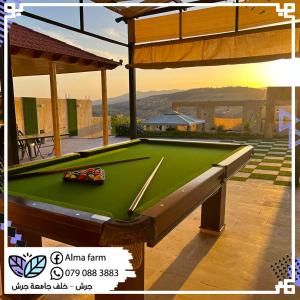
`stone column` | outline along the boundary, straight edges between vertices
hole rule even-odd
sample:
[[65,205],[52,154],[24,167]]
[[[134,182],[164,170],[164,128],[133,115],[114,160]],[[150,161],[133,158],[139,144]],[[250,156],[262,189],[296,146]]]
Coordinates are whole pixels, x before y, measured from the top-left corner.
[[264,137],[267,138],[273,138],[274,132],[274,128],[275,110],[275,105],[274,100],[267,95],[266,108],[266,117],[265,126]]
[[172,110],[176,112],[179,112],[179,107],[177,105],[172,103]]
[[212,127],[215,127],[214,121],[215,109],[215,105],[206,104],[206,105],[202,107],[203,111],[203,115],[202,120],[203,118],[206,122],[206,124],[205,126],[208,132],[209,131],[210,131]]
[[204,118],[203,114],[203,110],[202,106],[197,106],[196,109],[196,117],[200,119],[203,119]]
[[249,105],[243,105],[243,111],[242,122],[243,128],[244,130],[244,126],[249,122],[250,127],[249,128],[252,133],[259,133],[261,132],[261,128],[262,108],[260,104],[253,104]]
[[245,126],[248,122],[248,112],[249,108],[248,105],[244,104],[243,103],[242,110],[242,130],[244,130]]
[[260,105],[256,105],[252,107],[253,115],[255,120],[255,124],[253,124],[253,128],[251,128],[252,132],[255,133],[261,133],[262,129],[262,106]]

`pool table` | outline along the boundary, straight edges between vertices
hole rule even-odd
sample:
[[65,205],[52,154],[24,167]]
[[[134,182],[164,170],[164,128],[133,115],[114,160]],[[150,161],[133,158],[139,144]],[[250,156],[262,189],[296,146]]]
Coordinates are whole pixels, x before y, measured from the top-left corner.
[[[9,218],[27,242],[27,246],[41,246],[41,236],[46,237],[76,246],[123,246],[133,253],[133,264],[137,277],[129,279],[117,287],[121,290],[144,290],[144,244],[153,247],[198,206],[202,204],[201,223],[200,230],[206,233],[220,234],[224,228],[226,181],[248,161],[253,151],[253,146],[228,143],[169,140],[155,139],[139,139],[93,149],[16,167],[9,169],[9,175],[35,171],[50,170],[88,164],[107,162],[146,156],[150,158],[137,161],[104,166],[106,177],[105,183],[100,186],[64,183],[60,173],[46,175],[9,181]],[[128,208],[156,165],[163,156],[165,159],[133,214],[128,216]],[[106,295],[104,299],[110,299],[115,296],[119,299],[141,299],[143,295]],[[96,294],[96,299],[102,296]]]

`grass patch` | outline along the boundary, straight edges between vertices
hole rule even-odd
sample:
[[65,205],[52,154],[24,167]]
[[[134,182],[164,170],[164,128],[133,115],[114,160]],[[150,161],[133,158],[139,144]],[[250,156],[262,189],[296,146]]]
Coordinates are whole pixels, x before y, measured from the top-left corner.
[[268,153],[268,156],[273,157],[283,157],[286,155],[284,154],[278,154]]
[[229,179],[231,180],[244,182],[248,179],[244,177],[242,177],[234,176]]
[[274,147],[273,149],[272,147],[272,151],[281,152],[287,152],[287,148],[278,148]]
[[251,161],[246,164],[250,165],[257,165],[261,162]]
[[284,160],[289,161],[291,161],[291,157],[285,157]]
[[275,180],[277,176],[278,175],[266,174],[252,173],[249,178],[257,179],[268,180]]
[[239,170],[239,172],[247,173],[251,173],[254,169],[250,168],[241,168],[243,169]]
[[273,146],[268,146],[264,144],[260,144],[256,146],[259,150],[260,148],[263,149],[271,149],[272,147]]
[[281,163],[284,161],[277,159],[264,159],[261,161],[265,162],[272,163]]
[[269,152],[265,150],[269,150],[267,149],[263,149],[260,147],[261,148],[256,148],[255,147],[254,152],[263,153]]
[[284,163],[283,162],[282,167],[286,167],[291,168],[292,164],[290,163]]
[[286,181],[275,181],[274,184],[276,185],[287,186],[291,186],[291,183]]
[[263,156],[259,156],[254,154],[252,157],[252,158],[257,159],[262,159],[265,157]]
[[279,171],[280,169],[280,167],[274,166],[266,166],[258,165],[256,169],[266,170],[270,170]]
[[291,176],[292,174],[292,172],[290,171],[280,171],[279,174],[281,176]]

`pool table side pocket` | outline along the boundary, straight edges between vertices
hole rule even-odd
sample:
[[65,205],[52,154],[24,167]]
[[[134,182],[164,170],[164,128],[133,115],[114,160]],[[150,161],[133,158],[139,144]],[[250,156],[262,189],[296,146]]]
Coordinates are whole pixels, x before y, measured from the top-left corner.
[[98,147],[86,150],[78,151],[78,153],[80,156],[80,157],[84,158],[106,152],[124,148],[132,146],[140,143],[141,141],[138,139],[134,139],[136,140],[132,140],[121,142],[116,144],[112,144],[100,147]]

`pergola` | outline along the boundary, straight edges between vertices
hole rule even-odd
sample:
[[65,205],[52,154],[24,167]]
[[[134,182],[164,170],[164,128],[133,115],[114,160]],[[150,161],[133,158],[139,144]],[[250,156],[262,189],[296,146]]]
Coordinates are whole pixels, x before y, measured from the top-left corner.
[[[84,8],[79,6],[80,27],[77,28],[52,20],[24,11],[22,15],[28,17],[67,29],[128,48],[128,58],[129,82],[130,130],[131,139],[136,138],[136,68],[149,69],[176,68],[198,66],[212,66],[228,64],[235,64],[261,62],[291,57],[291,24],[284,18],[284,14],[279,14],[274,7],[253,7],[249,6],[233,7],[209,7],[209,3],[226,2],[229,1],[214,0],[184,1],[190,4],[201,3],[207,3],[206,7],[196,8],[192,6],[161,6],[160,3],[177,2],[182,4],[181,0],[170,1],[162,0],[146,0],[138,2],[147,3],[157,3],[157,6],[144,6],[140,7],[126,6],[112,6],[106,7],[120,15],[115,21],[119,22],[124,21],[128,28],[128,42],[124,43],[85,30]],[[296,24],[296,55],[300,56],[300,23]],[[241,3],[265,3],[265,0],[245,0]],[[286,0],[268,0],[269,3],[280,3],[282,8]],[[300,20],[300,7],[296,6],[295,17]],[[112,0],[92,0],[96,3],[112,3]],[[114,0],[116,3],[124,1]],[[83,0],[78,1],[83,4]]]
[[[107,100],[107,85],[106,70],[111,70],[121,65],[121,62],[116,62],[106,58],[100,57],[45,35],[22,26],[15,23],[12,26],[10,33],[10,48],[12,71],[12,77],[49,75],[50,81],[53,132],[54,142],[54,152],[56,156],[61,156],[61,150],[57,89],[57,82],[56,75],[59,74],[96,71],[101,71],[102,106],[103,128],[103,144],[108,145],[108,123]],[[12,149],[17,149],[16,144],[16,134],[15,115],[14,106],[11,104],[9,117],[10,123],[9,130],[11,141],[13,142]],[[15,151],[8,151],[12,154],[10,162],[14,164],[18,161],[18,153]],[[11,97],[14,89],[10,89]]]

